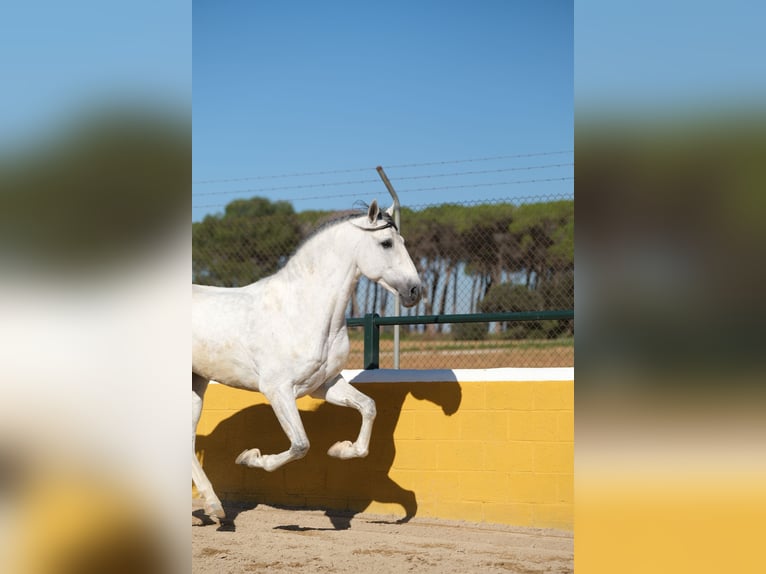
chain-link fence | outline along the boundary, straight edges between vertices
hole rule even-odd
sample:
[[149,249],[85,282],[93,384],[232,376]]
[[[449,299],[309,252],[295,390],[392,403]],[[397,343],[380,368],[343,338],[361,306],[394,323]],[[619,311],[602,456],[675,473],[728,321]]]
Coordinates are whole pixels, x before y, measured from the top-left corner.
[[[501,200],[479,203],[466,202],[402,208],[400,228],[423,281],[424,297],[416,307],[401,310],[403,315],[445,314],[566,309],[574,308],[574,203],[571,196],[540,196],[527,200]],[[277,271],[312,229],[334,214],[318,211],[295,212],[288,202],[271,202],[263,197],[229,202],[224,213],[193,224],[193,282],[226,286],[242,286]],[[400,368],[466,368],[574,366],[574,325],[572,320],[513,323],[473,323],[400,326]],[[347,317],[358,317],[375,312],[385,316],[394,315],[394,298],[388,291],[363,277],[359,282],[348,306]],[[358,327],[350,330],[351,352],[347,368],[363,367],[363,332]],[[380,368],[393,367],[393,326],[381,329]]]

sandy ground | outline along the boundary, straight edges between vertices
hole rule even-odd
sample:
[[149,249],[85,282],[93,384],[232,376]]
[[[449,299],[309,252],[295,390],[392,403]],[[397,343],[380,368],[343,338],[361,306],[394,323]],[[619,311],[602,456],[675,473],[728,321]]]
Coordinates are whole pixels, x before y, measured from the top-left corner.
[[[573,573],[573,537],[570,531],[518,527],[421,518],[416,517],[405,523],[398,523],[394,517],[367,514],[331,515],[319,510],[283,509],[262,505],[239,507],[225,505],[227,515],[233,523],[221,526],[206,519],[206,525],[192,527],[193,572],[199,574],[236,574],[254,572],[322,572],[368,574],[411,572],[448,574],[483,573]],[[193,501],[193,510],[199,508],[199,501]]]

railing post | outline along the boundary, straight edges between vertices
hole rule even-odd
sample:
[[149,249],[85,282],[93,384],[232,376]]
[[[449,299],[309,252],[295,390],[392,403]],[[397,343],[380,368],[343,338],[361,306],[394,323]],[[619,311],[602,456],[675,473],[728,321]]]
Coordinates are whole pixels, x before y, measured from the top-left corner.
[[364,318],[364,369],[379,369],[379,327],[374,320],[380,316],[376,313],[367,313]]
[[381,317],[377,314],[367,314],[362,318],[347,318],[347,326],[352,327],[364,327],[364,369],[379,369],[379,331],[381,326],[388,325],[414,325],[503,321],[533,321],[556,320],[574,320],[574,309],[562,310],[528,311],[522,312],[505,312],[462,314],[425,315],[415,316]]

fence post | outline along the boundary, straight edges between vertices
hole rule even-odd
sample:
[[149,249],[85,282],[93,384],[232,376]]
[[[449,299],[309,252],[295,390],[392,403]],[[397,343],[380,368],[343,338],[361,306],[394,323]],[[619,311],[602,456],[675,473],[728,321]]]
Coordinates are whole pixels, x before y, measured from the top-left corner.
[[364,318],[364,369],[379,369],[379,327],[374,320],[380,316],[376,313],[367,313]]
[[[398,196],[390,181],[384,171],[383,166],[378,166],[376,169],[384,184],[393,198],[394,216],[394,221],[400,234],[401,233],[400,210],[400,204]],[[393,354],[393,369],[400,369],[400,325],[396,324],[393,329],[394,331]],[[401,316],[401,302],[397,295],[394,304],[394,316]]]

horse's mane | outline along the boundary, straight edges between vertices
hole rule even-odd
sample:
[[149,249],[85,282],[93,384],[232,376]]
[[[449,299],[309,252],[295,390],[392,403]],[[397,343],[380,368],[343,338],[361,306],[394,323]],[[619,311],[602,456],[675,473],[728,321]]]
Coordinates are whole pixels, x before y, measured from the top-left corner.
[[[354,204],[360,206],[353,209],[333,212],[323,218],[319,218],[319,222],[316,226],[298,245],[295,252],[299,250],[311,239],[325,230],[335,225],[363,216],[367,216],[369,205],[360,201]],[[383,210],[379,210],[378,220],[386,223],[385,227],[393,227],[397,229],[392,216]]]
[[332,213],[319,219],[318,223],[316,225],[302,240],[298,245],[295,251],[299,250],[310,240],[327,229],[341,223],[361,216],[365,214],[358,210],[346,210]]

